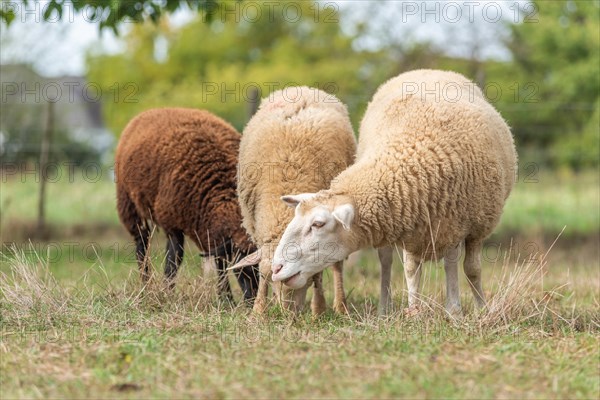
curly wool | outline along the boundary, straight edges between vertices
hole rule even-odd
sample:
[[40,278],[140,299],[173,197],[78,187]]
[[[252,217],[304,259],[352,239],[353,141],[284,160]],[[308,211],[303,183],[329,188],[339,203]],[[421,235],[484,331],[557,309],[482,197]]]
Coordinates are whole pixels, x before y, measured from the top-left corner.
[[318,191],[329,186],[333,178],[353,162],[356,149],[356,142],[346,107],[334,96],[319,90],[307,87],[293,87],[272,93],[269,97],[262,100],[259,109],[244,130],[240,146],[238,181],[238,191],[244,226],[258,247],[274,244],[279,240],[286,226],[293,217],[294,212],[281,201],[281,196],[293,193]]
[[486,101],[478,88],[463,76],[452,72],[428,70],[416,70],[397,76],[381,86],[370,103],[362,121],[356,163],[334,179],[331,188],[301,206],[307,210],[315,204],[354,204],[356,216],[352,236],[356,248],[368,246],[381,247],[396,244],[423,259],[441,258],[446,250],[465,240],[481,241],[490,234],[499,221],[505,201],[515,181],[517,157],[513,139],[508,126],[496,110]]
[[178,108],[162,108],[145,111],[133,119],[126,127],[120,139],[116,153],[116,166],[118,211],[121,221],[131,234],[135,236],[141,225],[151,221],[168,232],[181,231],[203,251],[210,251],[231,240],[239,250],[246,253],[252,250],[252,244],[241,225],[241,215],[236,194],[236,172],[240,135],[229,123],[206,111]]

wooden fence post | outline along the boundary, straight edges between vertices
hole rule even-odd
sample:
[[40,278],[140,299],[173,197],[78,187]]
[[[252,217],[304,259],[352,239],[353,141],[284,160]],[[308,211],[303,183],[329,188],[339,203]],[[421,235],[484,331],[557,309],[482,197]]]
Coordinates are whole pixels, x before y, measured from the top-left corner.
[[46,125],[42,135],[41,144],[39,163],[40,173],[41,178],[40,181],[38,203],[38,214],[37,225],[38,235],[45,236],[46,227],[45,214],[46,187],[47,179],[47,172],[48,166],[54,127],[54,101],[48,101]]

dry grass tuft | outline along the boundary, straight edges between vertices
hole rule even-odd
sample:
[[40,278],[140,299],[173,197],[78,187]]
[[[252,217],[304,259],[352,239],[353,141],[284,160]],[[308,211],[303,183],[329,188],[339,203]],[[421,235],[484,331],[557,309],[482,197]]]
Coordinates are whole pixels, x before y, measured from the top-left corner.
[[533,320],[544,321],[549,314],[555,318],[559,318],[564,322],[568,322],[566,317],[560,316],[560,311],[552,310],[551,303],[555,296],[560,296],[560,291],[567,283],[544,291],[544,278],[548,271],[548,255],[559,238],[560,233],[545,253],[534,253],[522,259],[519,253],[514,264],[511,260],[512,246],[505,254],[500,277],[496,282],[491,282],[496,286],[492,294],[487,300],[485,308],[475,314],[475,321],[481,330],[504,331],[511,330],[511,326]]
[[108,320],[113,312],[118,318],[125,310],[128,315],[140,315],[156,313],[170,314],[175,317],[185,315],[219,314],[226,310],[232,311],[236,308],[245,308],[244,304],[236,305],[225,299],[218,298],[216,288],[216,276],[206,278],[200,277],[179,280],[175,289],[169,287],[163,279],[162,274],[154,273],[147,284],[142,284],[136,270],[132,271],[126,279],[112,280],[101,262],[92,265],[76,282],[69,285],[56,280],[49,267],[48,257],[43,257],[32,247],[26,252],[13,246],[9,252],[0,255],[7,267],[0,274],[0,297],[2,301],[3,316],[5,320],[11,320],[19,325],[34,321],[36,325],[50,324],[57,319],[77,321],[93,320],[99,312]]
[[[518,323],[533,318],[542,314],[548,309],[548,300],[544,297],[540,298],[540,294],[543,290],[542,286],[543,278],[547,270],[546,256],[535,254],[521,261],[517,260],[514,267],[505,261],[502,268],[502,276],[498,279],[497,286],[492,295],[487,301],[486,307],[478,314],[479,324],[482,328],[500,328],[512,323]],[[506,258],[510,260],[510,250]]]
[[60,313],[68,307],[69,297],[50,272],[47,258],[42,257],[34,251],[35,258],[32,260],[27,258],[26,253],[12,246],[7,254],[0,254],[0,258],[10,264],[10,274],[0,272],[0,294],[11,307],[16,316],[25,317],[33,311],[42,311],[48,315]]

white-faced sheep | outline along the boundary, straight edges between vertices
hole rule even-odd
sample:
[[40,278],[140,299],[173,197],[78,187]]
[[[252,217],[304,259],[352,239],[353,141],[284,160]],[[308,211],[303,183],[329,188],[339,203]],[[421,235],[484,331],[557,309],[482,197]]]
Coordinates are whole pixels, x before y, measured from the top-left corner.
[[[121,136],[116,152],[117,208],[121,222],[136,241],[136,254],[142,276],[145,282],[150,271],[146,256],[152,223],[162,228],[168,236],[165,276],[171,285],[183,257],[184,235],[189,237],[205,254],[215,256],[219,277],[219,292],[231,298],[231,290],[227,279],[226,262],[233,262],[255,250],[249,238],[241,225],[241,216],[236,191],[237,158],[240,139],[239,133],[229,124],[207,111],[178,108],[165,108],[145,111],[130,121]],[[246,300],[251,301],[255,296],[258,284],[258,275],[256,266],[249,266],[235,273]]]
[[[254,307],[256,312],[263,312],[267,304],[268,286],[270,281],[272,257],[275,248],[288,222],[293,218],[293,212],[281,202],[280,197],[289,192],[320,190],[329,186],[331,179],[353,162],[356,149],[356,143],[346,107],[334,96],[314,88],[302,87],[292,87],[273,93],[262,101],[259,109],[244,130],[240,147],[238,182],[238,190],[244,226],[258,247],[257,256],[250,256],[238,265],[255,262],[260,258],[259,268],[261,272],[259,280],[259,288]],[[339,259],[334,266],[334,282],[335,290],[334,309],[338,312],[346,312],[342,278],[343,259]],[[282,295],[286,308],[302,309],[309,284],[306,279],[302,285],[295,286],[295,291],[292,295],[288,287]],[[321,273],[314,276],[315,290],[312,303],[313,314],[324,312],[325,304],[321,284]],[[280,284],[273,288],[278,290]]]
[[[444,258],[447,288],[446,309],[452,314],[461,314],[457,269],[459,247],[464,240],[466,253],[464,268],[478,307],[485,304],[481,281],[480,255],[483,241],[493,230],[499,220],[515,179],[517,155],[510,130],[500,115],[485,99],[478,87],[460,74],[433,70],[418,70],[399,75],[381,86],[368,106],[361,124],[356,163],[334,179],[329,189],[319,192],[284,197],[283,201],[295,206],[295,216],[287,228],[277,249],[273,263],[273,281],[282,281],[293,287],[302,287],[311,276],[322,271],[327,265],[343,259],[356,250],[371,246],[379,249],[382,274],[380,312],[386,313],[390,304],[390,272],[393,246],[404,248],[404,269],[409,291],[409,306],[415,306],[418,298],[421,267],[424,260]],[[297,254],[285,254],[284,250],[292,245],[301,251]],[[329,257],[314,258],[315,249]]]

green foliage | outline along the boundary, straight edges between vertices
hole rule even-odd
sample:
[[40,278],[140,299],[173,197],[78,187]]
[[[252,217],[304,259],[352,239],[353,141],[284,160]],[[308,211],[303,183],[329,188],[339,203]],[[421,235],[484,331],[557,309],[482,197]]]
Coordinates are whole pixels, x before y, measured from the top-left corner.
[[[100,84],[103,91],[116,94],[103,97],[105,118],[112,131],[118,133],[134,115],[149,107],[174,106],[205,108],[220,115],[241,130],[248,118],[249,102],[258,88],[263,97],[272,91],[287,86],[303,84],[319,87],[337,95],[348,105],[353,122],[356,126],[370,97],[378,86],[390,76],[415,68],[435,68],[455,70],[482,84],[491,85],[487,94],[513,129],[519,148],[534,148],[544,157],[535,161],[578,168],[598,166],[598,112],[600,81],[598,70],[600,63],[600,1],[559,1],[534,3],[535,14],[531,15],[531,6],[524,5],[524,15],[531,17],[520,23],[509,22],[510,37],[506,44],[514,56],[511,62],[486,61],[445,57],[429,43],[398,40],[382,41],[380,50],[360,50],[355,45],[361,36],[368,17],[355,29],[342,30],[337,11],[317,1],[293,2],[293,7],[300,7],[300,19],[279,12],[292,1],[278,2],[274,14],[267,3],[252,3],[252,10],[259,6],[259,15],[239,12],[248,2],[211,0],[192,2],[142,0],[134,2],[103,0],[72,0],[73,8],[95,7],[101,26],[116,29],[123,20],[138,21],[125,36],[126,52],[110,56],[97,54],[88,58],[89,81]],[[164,15],[180,8],[191,8],[199,11],[197,18],[183,27],[174,27]],[[43,7],[45,18],[56,18],[70,2],[52,0]],[[8,23],[15,15],[12,9],[4,7],[1,17]],[[495,86],[502,91],[498,97]]]
[[553,160],[573,166],[598,165],[598,123],[597,110],[600,93],[600,76],[597,69],[600,64],[600,1],[539,1],[534,4],[538,11],[533,22],[511,25],[512,38],[508,45],[513,54],[515,66],[512,73],[520,77],[520,82],[531,82],[530,87],[522,86],[523,94],[536,92],[529,102],[523,97],[514,106],[518,111],[512,113],[510,121],[520,143],[543,146],[551,145],[554,152]]
[[563,165],[570,165],[577,169],[582,169],[588,167],[597,167],[600,159],[600,98],[594,106],[595,112],[581,131],[567,135],[561,140],[557,140],[552,149],[553,155],[558,162]]
[[[262,8],[262,17],[252,22],[239,18],[234,9],[209,23],[199,18],[180,28],[173,28],[166,20],[157,26],[152,24],[139,24],[126,36],[127,52],[113,56],[97,56],[89,58],[89,79],[107,89],[116,82],[124,83],[133,82],[136,88],[135,102],[111,101],[104,104],[106,118],[113,132],[120,132],[130,118],[139,112],[150,107],[177,106],[204,108],[216,113],[241,129],[248,118],[248,104],[254,88],[259,89],[263,97],[272,91],[288,86],[307,85],[321,88],[337,95],[348,104],[355,124],[360,117],[367,98],[389,74],[389,65],[383,52],[355,51],[352,46],[353,38],[343,33],[335,10],[329,10],[330,14],[315,18],[315,2],[296,3],[301,17],[296,21],[287,21],[281,12],[269,14],[267,9]],[[166,43],[168,56],[164,61],[156,57],[156,47],[159,42]],[[228,3],[227,7],[235,7],[235,3]]]
[[[149,20],[156,24],[165,13],[170,13],[185,7],[201,12],[206,19],[210,19],[219,8],[221,3],[217,0],[88,0],[51,0],[42,2],[42,16],[45,21],[54,21],[62,19],[69,6],[76,12],[86,9],[86,14],[91,20],[99,22],[100,29],[105,28],[112,29],[117,35],[119,24],[125,22],[141,22]],[[20,4],[16,2],[12,5],[0,8],[0,20],[9,25],[21,11],[37,1],[30,0],[21,0]]]

